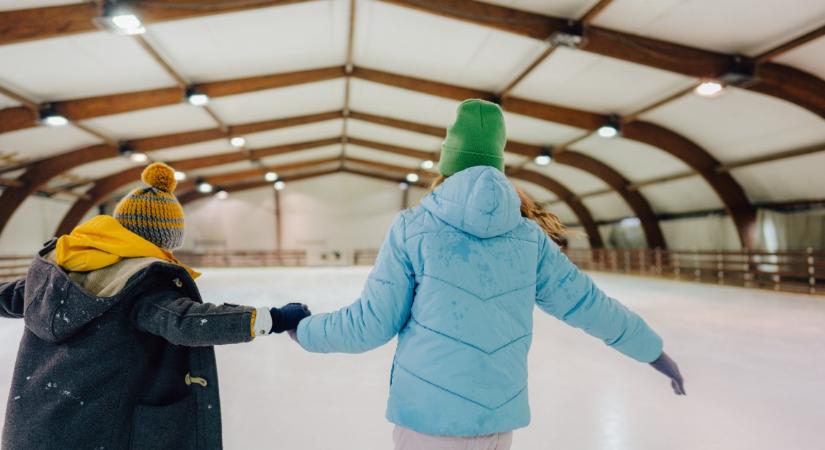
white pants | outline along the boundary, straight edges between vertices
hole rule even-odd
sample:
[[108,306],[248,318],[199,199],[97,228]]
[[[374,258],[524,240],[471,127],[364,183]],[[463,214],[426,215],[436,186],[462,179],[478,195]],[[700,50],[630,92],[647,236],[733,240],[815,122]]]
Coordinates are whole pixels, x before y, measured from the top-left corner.
[[394,430],[393,436],[395,444],[395,450],[510,450],[512,442],[513,432],[498,433],[484,436],[470,437],[459,437],[437,436],[424,434],[402,427],[396,426]]

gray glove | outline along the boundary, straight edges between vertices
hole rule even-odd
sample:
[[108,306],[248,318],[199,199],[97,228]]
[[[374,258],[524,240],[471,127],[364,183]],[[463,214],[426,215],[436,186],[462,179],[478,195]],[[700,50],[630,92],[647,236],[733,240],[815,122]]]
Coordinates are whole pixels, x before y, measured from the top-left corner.
[[652,367],[669,378],[670,378],[673,390],[676,395],[686,395],[686,392],[684,388],[684,381],[677,365],[667,354],[663,352],[658,359],[650,363]]

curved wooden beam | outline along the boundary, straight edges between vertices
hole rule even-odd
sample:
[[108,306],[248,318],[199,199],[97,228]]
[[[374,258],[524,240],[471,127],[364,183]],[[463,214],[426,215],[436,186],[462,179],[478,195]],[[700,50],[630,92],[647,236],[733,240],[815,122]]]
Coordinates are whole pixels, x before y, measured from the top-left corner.
[[[580,50],[698,78],[718,78],[743,65],[739,56],[715,52],[599,27],[582,25],[575,21],[528,12],[473,0],[382,0],[387,2],[437,15],[493,28],[545,41],[556,33],[569,33],[578,27],[584,29],[584,38]],[[806,109],[824,118],[823,109],[825,102],[825,80],[791,67],[770,63],[762,64],[758,57],[754,60],[746,59],[744,66],[753,66],[759,79],[753,84],[742,87],[788,101]]]
[[666,243],[656,215],[647,200],[636,190],[629,190],[631,182],[618,172],[607,165],[585,154],[567,150],[557,153],[553,159],[560,164],[572,166],[596,176],[605,182],[619,194],[631,208],[641,224],[647,240],[648,247],[666,249]]
[[[756,211],[750,204],[741,187],[731,175],[726,173],[717,173],[715,169],[719,164],[713,156],[697,144],[677,133],[664,127],[644,122],[632,122],[623,126],[623,137],[645,143],[668,153],[685,163],[701,174],[718,195],[735,222],[743,247],[752,249],[755,242],[753,225]],[[506,111],[589,130],[594,130],[608,121],[609,117],[600,114],[521,99],[509,97],[501,101],[502,106]],[[442,83],[424,80],[419,85],[416,78],[382,72],[377,76],[375,70],[369,70],[369,78],[377,82],[438,96],[456,99],[467,90]],[[532,147],[526,144],[510,143],[507,150],[516,152]],[[491,98],[492,94],[483,92],[480,98]],[[352,76],[359,77],[363,72],[356,70]]]
[[[459,100],[472,96],[496,100],[494,94],[454,86],[443,83],[409,77],[371,69],[355,68],[351,74],[358,78],[437,96]],[[608,120],[606,116],[590,112],[509,97],[502,101],[502,106],[512,112],[581,128],[593,130]],[[657,128],[647,127],[648,131],[643,134],[647,140],[641,142],[658,141],[659,145],[653,145],[683,160],[685,155],[680,148],[674,148],[670,145],[676,142],[682,144],[691,143],[694,151],[690,156],[691,159],[699,158],[708,166],[716,164],[715,160],[705,151],[687,139],[658,125]],[[713,186],[730,212],[742,215],[748,212],[737,206],[729,203],[731,199],[725,196],[729,190],[724,186]],[[708,182],[713,183],[721,179],[727,184],[738,185],[728,173],[720,175],[703,175]],[[751,229],[739,228],[740,237],[752,235]],[[738,225],[748,223],[747,217],[733,218]],[[748,247],[752,244],[752,240],[742,240],[743,246]],[[648,136],[652,133],[664,133],[666,136]],[[511,143],[510,148],[519,147],[519,143]],[[0,196],[0,213],[2,213],[2,196]],[[630,123],[626,128],[632,128],[634,124]],[[631,132],[625,136],[634,136]],[[693,167],[698,165],[687,163]]]
[[0,196],[0,234],[5,227],[17,209],[25,200],[48,182],[53,177],[70,169],[89,162],[117,156],[119,150],[108,145],[96,145],[61,154],[61,158],[49,158],[38,162],[29,167],[18,179],[21,185],[4,189]]
[[[14,213],[27,197],[33,194],[55,176],[82,165],[118,156],[118,149],[108,145],[101,144],[83,148],[49,157],[32,164],[18,180],[22,183],[18,186],[6,188],[0,195],[0,234]],[[234,131],[248,133],[282,128],[302,124],[318,122],[332,119],[342,116],[340,111],[331,112],[239,125],[230,128],[229,134],[217,129],[200,130],[187,133],[177,133],[132,140],[125,144],[138,151],[146,152],[188,144],[207,141],[231,135]],[[241,152],[234,152],[240,156]]]
[[32,110],[24,106],[18,106],[0,110],[0,133],[4,133],[34,126],[38,119],[37,114]]
[[[184,102],[184,90],[179,87],[171,87],[61,101],[50,103],[58,112],[71,120],[80,120],[176,104]],[[194,84],[193,88],[212,97],[226,96],[328,80],[343,77],[345,73],[343,67],[336,66],[330,67],[267,75]],[[0,110],[0,133],[36,126],[38,123],[31,111],[24,112],[18,107]]]
[[584,228],[588,238],[591,248],[600,248],[604,247],[604,243],[596,223],[587,207],[577,198],[575,194],[563,185],[548,177],[542,174],[528,170],[523,169],[518,171],[508,175],[508,176],[535,184],[544,188],[552,192],[569,207],[577,217],[580,223]]
[[[580,201],[573,192],[560,183],[547,176],[527,170],[523,169],[516,171],[507,171],[508,176],[530,182],[547,189],[561,199],[569,206],[585,229],[592,247],[596,248],[604,245],[594,219],[589,211]],[[413,172],[425,175],[431,173],[415,168],[414,169],[355,159],[350,157],[345,161],[371,166],[381,170],[395,171],[402,174]],[[371,141],[360,141],[360,145],[387,152],[409,156],[414,152],[422,153],[418,157],[432,157],[432,153],[380,144],[375,146]]]
[[[119,189],[125,186],[138,181],[144,167],[135,167],[107,176],[96,181],[93,187],[86,192],[84,198],[78,199],[66,213],[57,228],[55,235],[58,236],[69,233],[82,219],[88,211]],[[341,142],[341,138],[332,138],[284,145],[255,150],[251,151],[249,156],[237,151],[226,153],[168,162],[177,170],[184,171],[216,166],[252,159],[256,159],[325,146]],[[195,184],[190,180],[185,183],[181,183],[181,189]],[[264,169],[254,169],[259,175],[263,173]],[[287,170],[295,167],[285,166],[280,169]]]
[[[574,167],[599,178],[620,194],[641,222],[648,244],[652,248],[666,248],[666,243],[656,215],[649,203],[640,193],[629,189],[631,183],[622,175],[607,165],[595,159],[583,154],[567,150],[557,154],[555,158],[556,162]],[[358,139],[350,139],[351,142],[366,147],[419,158],[437,160],[438,155],[432,153]],[[530,158],[534,158],[544,150],[542,147],[508,140],[506,151]],[[361,120],[380,122],[389,126],[400,126],[406,129],[414,129],[420,125],[396,119],[390,119],[367,115],[358,113]],[[569,193],[572,199],[576,197],[571,192],[559,184],[554,182],[556,191],[551,190],[560,198],[565,199]],[[518,177],[519,170],[508,171],[509,176]],[[446,131],[442,130],[437,135],[443,136]],[[569,207],[575,211],[574,206],[568,202]]]
[[750,202],[743,188],[729,173],[717,170],[721,165],[718,161],[697,144],[682,136],[658,125],[642,121],[636,121],[623,126],[622,131],[624,137],[648,144],[657,148],[666,149],[668,153],[685,163],[703,177],[720,198],[735,224],[743,248],[755,248],[756,240],[756,209]]
[[747,89],[791,102],[825,119],[825,81],[811,74],[792,67],[780,64],[770,63],[756,66],[757,81],[747,87]]
[[[5,11],[0,12],[0,45],[69,35],[86,32],[98,31],[92,20],[100,14],[95,2],[88,1],[83,3],[30,9]],[[304,2],[310,0],[263,0],[239,2],[229,2],[218,0],[200,0],[197,8],[180,8],[180,2],[175,0],[154,0],[150,2],[130,2],[129,6],[141,19],[144,24],[148,24],[238,11]]]

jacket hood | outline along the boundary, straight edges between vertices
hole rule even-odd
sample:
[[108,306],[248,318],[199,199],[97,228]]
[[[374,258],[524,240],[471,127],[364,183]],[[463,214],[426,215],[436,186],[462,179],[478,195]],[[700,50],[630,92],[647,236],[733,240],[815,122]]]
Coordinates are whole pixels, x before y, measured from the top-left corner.
[[85,289],[70,278],[69,274],[46,256],[55,250],[56,240],[52,240],[36,255],[27,274],[24,298],[24,318],[26,327],[37,336],[45,341],[54,343],[64,341],[82,330],[85,326],[105,313],[131,294],[141,281],[157,270],[176,271],[175,275],[188,285],[195,285],[184,269],[176,265],[145,257],[143,261],[133,260],[137,263],[142,263],[141,267],[128,275],[122,287],[110,294],[97,295]]
[[489,166],[479,166],[469,168],[449,177],[437,188],[422,200],[422,206],[444,222],[462,231],[480,238],[488,238],[498,236],[513,230],[521,221],[520,200],[513,186],[501,171]]

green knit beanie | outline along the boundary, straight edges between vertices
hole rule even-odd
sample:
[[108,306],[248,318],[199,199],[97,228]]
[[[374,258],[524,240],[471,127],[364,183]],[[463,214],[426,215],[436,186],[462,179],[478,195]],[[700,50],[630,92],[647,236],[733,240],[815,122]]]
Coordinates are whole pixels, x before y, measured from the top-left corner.
[[494,103],[478,99],[468,99],[459,105],[455,122],[447,131],[447,135],[442,145],[439,167],[440,173],[445,176],[450,176],[469,167],[480,166],[492,166],[504,172],[504,161],[503,154],[506,142],[506,132],[501,109]]

